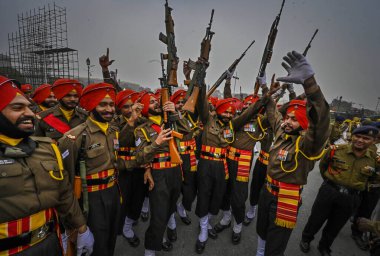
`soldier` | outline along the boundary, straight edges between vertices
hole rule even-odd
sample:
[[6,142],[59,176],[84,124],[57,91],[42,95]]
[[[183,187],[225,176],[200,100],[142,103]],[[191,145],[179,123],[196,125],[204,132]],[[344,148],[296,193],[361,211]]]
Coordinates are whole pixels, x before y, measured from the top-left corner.
[[[261,119],[257,114],[261,108],[257,108],[257,112],[251,114],[250,121],[240,128],[235,133],[235,140],[227,147],[227,161],[229,176],[226,193],[222,204],[223,216],[219,223],[214,226],[214,230],[218,233],[231,225],[231,207],[235,221],[231,238],[234,245],[239,244],[241,239],[242,222],[244,221],[245,209],[245,205],[248,195],[248,185],[252,160],[253,160],[253,152],[257,141],[266,135]],[[250,105],[254,105],[258,101],[259,97],[249,97],[251,103],[248,105],[246,100],[242,114],[247,110]],[[264,91],[265,94],[269,89],[265,88]],[[226,81],[227,84],[228,79]]]
[[47,110],[40,113],[36,116],[38,120],[36,125],[35,136],[45,136],[57,141],[62,137],[64,133],[84,122],[87,118],[87,112],[77,106],[82,92],[82,86],[79,81],[68,79],[57,79],[52,86],[52,90],[59,103],[55,106]]
[[27,99],[30,99],[33,91],[33,88],[31,84],[22,84],[21,87],[21,91],[23,92]]
[[321,255],[331,255],[331,245],[338,234],[360,203],[360,192],[366,189],[366,184],[371,176],[378,176],[379,166],[376,162],[376,155],[368,149],[373,143],[378,133],[377,128],[370,126],[362,126],[354,130],[352,134],[352,140],[351,144],[331,146],[323,158],[320,163],[320,170],[324,179],[313,205],[311,214],[305,227],[302,234],[302,239],[299,246],[304,253],[310,251],[310,243],[314,238],[314,236],[326,221],[326,224],[322,232],[322,236],[319,242],[318,249]]
[[[88,187],[82,190],[82,198],[83,208],[87,215],[87,224],[91,229],[95,237],[94,250],[93,255],[113,255],[116,241],[121,200],[117,183],[118,172],[117,167],[117,152],[119,149],[118,134],[118,129],[110,124],[115,112],[115,90],[112,85],[103,83],[89,85],[85,88],[80,99],[80,106],[87,110],[90,114],[88,120],[69,131],[59,140],[59,144],[62,154],[64,164],[69,173],[71,179],[71,183],[74,184],[74,176],[86,177],[82,182]],[[85,172],[80,175],[76,172],[78,163],[79,152],[84,153],[85,163]]]
[[289,239],[296,222],[302,188],[307,183],[307,175],[313,169],[315,162],[323,155],[325,146],[329,133],[329,106],[316,82],[312,68],[303,55],[294,51],[289,53],[284,58],[285,62],[281,64],[288,71],[288,76],[276,79],[279,81],[302,84],[306,94],[307,102],[300,100],[294,100],[290,102],[285,119],[278,111],[275,103],[271,98],[266,106],[266,113],[274,134],[275,139],[270,151],[267,172],[267,184],[262,189],[258,203],[257,232],[259,236],[258,241],[257,255],[284,255]]
[[330,144],[332,145],[336,143],[342,144],[340,142],[342,139],[343,134],[342,125],[344,121],[344,118],[341,116],[337,116],[339,115],[335,116],[335,121],[331,126],[331,131],[329,139]]
[[215,111],[215,115],[210,114],[210,106],[206,98],[206,88],[203,86],[199,95],[197,105],[197,109],[200,119],[204,126],[202,134],[202,142],[200,158],[198,165],[197,176],[198,188],[196,214],[200,219],[200,226],[201,230],[196,243],[196,252],[201,253],[204,251],[209,234],[214,239],[218,236],[209,224],[209,219],[212,215],[216,215],[220,209],[226,187],[226,180],[229,179],[226,158],[226,154],[227,146],[235,141],[235,131],[237,131],[247,123],[255,112],[260,108],[260,104],[256,104],[249,107],[244,113],[237,117],[233,118],[236,112],[235,99],[231,98],[219,100],[216,105]]
[[93,242],[92,234],[85,224],[85,220],[70,188],[68,174],[63,168],[61,156],[57,146],[48,138],[32,137],[34,129],[34,113],[30,110],[31,103],[17,87],[16,81],[0,76],[0,180],[0,255],[30,255],[40,256],[63,255],[59,239],[59,229],[57,223],[57,214],[65,220],[71,230],[78,230],[77,247],[79,255],[83,253],[91,254]]
[[[147,172],[152,175],[154,183],[154,187],[149,193],[149,199],[151,211],[150,223],[145,235],[145,255],[155,255],[155,252],[163,249],[167,251],[172,249],[172,245],[168,240],[163,243],[165,228],[168,223],[170,216],[176,211],[176,204],[180,194],[182,177],[180,166],[171,162],[168,140],[172,139],[171,135],[172,131],[164,128],[163,124],[162,111],[172,112],[175,119],[177,119],[174,102],[167,101],[161,108],[155,95],[147,92],[142,96],[140,101],[144,106],[141,112],[143,116],[147,117],[147,121],[135,129],[136,138],[136,148],[137,146],[136,160],[138,165],[151,164],[151,171],[147,168]],[[171,236],[169,228],[166,235]]]
[[117,119],[120,126],[120,140],[119,138],[120,147],[118,152],[119,170],[120,168],[119,179],[119,183],[123,201],[121,208],[120,220],[120,224],[123,224],[122,229],[122,234],[132,247],[136,247],[140,244],[140,240],[132,228],[133,224],[137,222],[140,215],[141,210],[145,195],[146,186],[144,183],[144,178],[145,168],[137,165],[136,160],[136,149],[134,131],[136,127],[144,121],[139,116],[143,105],[135,102],[139,96],[139,93],[129,90],[125,90],[118,93],[116,99],[116,106],[121,112]]
[[37,107],[35,113],[38,113],[46,110],[53,107],[58,104],[58,102],[54,94],[51,89],[51,85],[49,84],[44,84],[40,86],[33,92],[32,99],[37,105]]
[[[180,142],[180,146],[179,150],[183,161],[182,168],[183,175],[182,190],[182,200],[177,205],[177,211],[183,223],[187,225],[191,225],[191,220],[186,211],[191,211],[192,204],[196,196],[197,191],[196,176],[196,155],[195,157],[196,143],[195,138],[199,133],[199,129],[197,120],[197,116],[181,110],[185,103],[184,99],[186,94],[186,90],[178,90],[171,96],[171,101],[175,104],[176,110],[180,112],[182,116],[181,123],[179,127],[179,131],[185,134],[183,138]],[[171,222],[175,224],[174,215],[171,218]],[[176,226],[173,224],[172,228]]]

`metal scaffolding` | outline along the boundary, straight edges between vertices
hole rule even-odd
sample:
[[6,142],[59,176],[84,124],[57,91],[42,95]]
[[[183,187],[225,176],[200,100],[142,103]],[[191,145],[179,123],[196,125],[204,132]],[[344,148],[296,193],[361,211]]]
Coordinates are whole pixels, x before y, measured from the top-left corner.
[[68,47],[66,13],[66,8],[60,7],[54,3],[52,6],[49,4],[41,8],[31,10],[26,13],[18,14],[18,32],[8,34],[9,50],[9,55],[12,67],[19,72],[26,82],[31,84],[36,87],[44,83],[52,83],[59,78],[79,78],[79,74],[78,51]]

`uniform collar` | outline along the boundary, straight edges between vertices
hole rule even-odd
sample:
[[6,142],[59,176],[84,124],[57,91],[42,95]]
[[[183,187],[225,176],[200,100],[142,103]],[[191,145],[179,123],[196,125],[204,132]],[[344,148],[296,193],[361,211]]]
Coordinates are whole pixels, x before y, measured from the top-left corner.
[[91,133],[95,133],[101,131],[105,135],[108,129],[109,125],[108,121],[107,123],[102,123],[95,120],[90,117],[86,120],[86,122],[87,124]]
[[0,142],[6,144],[6,145],[15,146],[19,144],[23,139],[24,138],[11,138],[5,135],[1,134],[0,135]]
[[162,125],[162,121],[163,121],[161,116],[159,115],[155,116],[151,116],[150,115],[149,120],[155,124],[162,126],[160,125]]

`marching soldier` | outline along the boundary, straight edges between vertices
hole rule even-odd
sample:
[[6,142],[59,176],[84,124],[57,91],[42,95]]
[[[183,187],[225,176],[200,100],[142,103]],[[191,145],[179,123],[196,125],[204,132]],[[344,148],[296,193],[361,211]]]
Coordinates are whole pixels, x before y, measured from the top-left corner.
[[200,119],[204,126],[202,134],[202,142],[200,158],[198,165],[197,176],[198,188],[196,214],[200,219],[200,232],[196,244],[196,252],[201,253],[204,251],[209,234],[211,238],[215,239],[217,235],[209,224],[209,218],[218,213],[222,203],[224,194],[226,187],[226,181],[229,178],[228,173],[226,157],[227,146],[235,141],[235,132],[248,122],[254,113],[260,108],[260,104],[255,104],[251,106],[243,113],[240,116],[233,118],[236,112],[235,99],[231,98],[219,100],[216,105],[216,115],[210,114],[210,107],[206,97],[206,89],[204,85],[200,91],[197,104],[197,109]]
[[275,140],[270,150],[267,171],[267,184],[262,189],[258,203],[257,232],[259,236],[258,241],[257,255],[283,255],[293,229],[296,223],[298,210],[301,197],[302,186],[306,184],[308,173],[313,169],[316,160],[322,157],[329,132],[329,107],[315,79],[313,70],[303,55],[294,51],[289,53],[283,59],[287,62],[282,64],[287,71],[289,76],[276,79],[279,81],[302,84],[306,94],[307,102],[300,100],[294,100],[290,102],[285,118],[278,112],[275,102],[270,98],[266,108],[266,113],[274,134]]
[[119,169],[120,169],[119,180],[120,190],[123,198],[123,202],[121,207],[120,222],[122,225],[122,233],[128,242],[133,247],[137,247],[140,243],[140,239],[135,233],[132,227],[134,223],[138,221],[145,196],[146,185],[144,183],[144,178],[145,168],[137,165],[136,160],[136,149],[134,131],[137,126],[144,121],[139,116],[142,108],[141,104],[135,102],[139,96],[139,93],[129,90],[125,90],[118,93],[116,99],[116,106],[121,112],[117,119],[120,126],[120,137],[119,141],[120,145],[118,153]]
[[33,88],[31,84],[22,84],[21,87],[21,91],[23,92],[27,99],[30,99],[33,92]]
[[93,236],[86,224],[80,208],[70,188],[68,175],[62,164],[61,155],[57,147],[50,138],[36,137],[31,136],[34,130],[34,113],[30,110],[31,103],[17,87],[16,81],[0,76],[0,188],[0,255],[25,255],[40,256],[63,255],[59,239],[60,232],[57,220],[58,216],[65,219],[65,222],[71,230],[78,230],[77,247],[79,255],[83,253],[92,254]]
[[38,113],[46,110],[53,107],[58,104],[58,102],[54,94],[51,89],[51,85],[49,84],[44,84],[40,86],[34,91],[34,92],[32,96],[32,100],[37,104],[35,113]]
[[[147,174],[153,178],[154,183],[154,187],[149,193],[149,198],[151,213],[150,223],[145,235],[145,255],[155,255],[155,252],[163,249],[167,251],[172,249],[172,244],[168,241],[163,242],[165,229],[171,216],[176,211],[176,204],[180,194],[182,177],[180,166],[171,162],[168,141],[173,138],[171,136],[172,130],[163,128],[163,124],[162,111],[171,112],[176,119],[175,103],[169,101],[161,108],[155,95],[147,92],[142,96],[140,101],[144,106],[141,112],[143,116],[147,117],[147,121],[135,129],[136,138],[136,148],[137,146],[136,158],[137,164],[141,165],[150,164],[152,168],[146,170]],[[168,237],[172,235],[169,228],[167,232]]]
[[318,249],[321,255],[331,255],[331,246],[339,232],[359,205],[361,200],[360,193],[366,189],[366,184],[371,177],[375,176],[379,179],[378,173],[380,165],[376,163],[376,155],[368,148],[373,144],[378,133],[377,127],[367,126],[363,126],[355,129],[352,133],[352,140],[351,144],[331,146],[323,158],[320,163],[320,170],[324,179],[313,205],[311,214],[305,227],[302,234],[302,239],[299,246],[304,253],[310,251],[310,243],[316,234],[325,222],[327,222],[322,232],[322,236],[319,242]]
[[77,106],[82,92],[82,86],[79,81],[68,79],[57,79],[52,86],[52,91],[59,102],[57,105],[45,111],[41,112],[37,115],[37,122],[35,130],[35,136],[45,136],[57,141],[62,137],[64,133],[84,122],[87,118],[87,112]]
[[[64,164],[69,173],[71,184],[75,184],[76,176],[82,177],[82,200],[83,210],[87,218],[87,225],[91,228],[95,239],[93,255],[113,255],[116,242],[119,215],[121,199],[118,187],[117,152],[119,149],[119,143],[118,139],[119,135],[118,129],[110,124],[115,112],[115,90],[112,85],[103,83],[89,85],[85,88],[80,99],[80,106],[87,110],[90,114],[88,120],[69,131],[59,140],[59,144],[62,154]],[[77,172],[79,153],[84,154],[85,170],[81,169]]]

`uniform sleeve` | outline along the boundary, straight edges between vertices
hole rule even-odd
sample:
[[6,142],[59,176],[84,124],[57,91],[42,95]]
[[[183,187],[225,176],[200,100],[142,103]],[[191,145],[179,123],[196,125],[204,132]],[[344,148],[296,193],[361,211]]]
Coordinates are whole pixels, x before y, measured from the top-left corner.
[[204,86],[203,85],[200,89],[200,93],[196,106],[201,122],[205,124],[207,122],[210,115],[209,111],[210,111],[208,100],[206,97],[206,87]]
[[145,128],[138,128],[135,130],[136,140],[136,148],[137,146],[136,153],[136,160],[138,165],[142,165],[145,164],[150,163],[152,162],[157,150],[159,147],[154,140],[154,142],[148,142],[143,132],[141,130]]
[[63,223],[65,223],[66,227],[72,229],[76,229],[87,223],[83,215],[77,199],[74,196],[72,188],[69,183],[69,178],[68,173],[65,169],[63,173],[65,178],[60,184],[60,203],[56,208],[60,217],[64,219]]
[[34,136],[44,137],[46,136],[45,131],[42,126],[44,121],[41,119],[36,118],[35,121],[36,119],[35,129]]
[[224,89],[224,99],[228,98],[232,98],[231,85],[231,79],[226,79]]
[[76,165],[78,156],[79,148],[77,145],[80,145],[81,142],[79,137],[75,140],[68,138],[65,134],[59,141],[59,149],[60,149],[65,170],[67,170],[69,178],[70,183],[73,184],[76,171]]
[[277,135],[279,134],[281,127],[282,120],[283,118],[279,111],[277,109],[276,104],[272,98],[270,96],[268,102],[266,105],[266,112],[268,120],[275,136],[275,137],[279,137]]
[[307,100],[307,117],[309,121],[309,125],[305,135],[302,147],[303,152],[310,157],[320,154],[325,146],[330,134],[330,123],[329,106],[324,97],[319,87],[318,90],[310,94],[306,94]]
[[330,160],[331,148],[329,148],[324,155],[320,161],[319,166],[320,171],[322,178],[326,179],[325,178],[324,174],[328,169],[329,162]]
[[112,78],[111,78],[109,70],[107,70],[102,72],[103,74],[103,78],[105,83],[107,83],[112,84],[117,92],[123,91],[122,90],[122,89],[118,83],[117,81],[116,81]]
[[235,131],[239,130],[242,126],[251,120],[253,116],[258,114],[258,113],[264,105],[265,103],[268,99],[267,97],[262,97],[264,98],[260,98],[255,104],[251,104],[242,114],[232,120],[233,127]]

